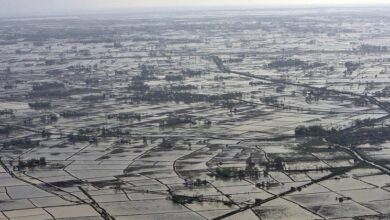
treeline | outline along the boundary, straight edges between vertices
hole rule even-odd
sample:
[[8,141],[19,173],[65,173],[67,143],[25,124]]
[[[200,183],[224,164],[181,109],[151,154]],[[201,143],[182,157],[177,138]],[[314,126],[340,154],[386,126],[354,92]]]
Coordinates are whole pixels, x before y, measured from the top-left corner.
[[348,61],[344,64],[346,68],[347,69],[343,72],[346,74],[351,74],[360,67],[360,63],[352,62],[353,61]]
[[[320,125],[313,125],[311,126],[297,126],[295,129],[295,136],[298,137],[313,137],[333,135],[339,132],[334,128],[332,128],[329,130],[325,128]],[[375,119],[368,118],[366,119],[358,119],[353,122],[353,125],[359,127],[367,127],[374,126],[376,121]]]
[[114,114],[110,114],[106,116],[109,119],[115,119],[120,121],[127,120],[132,120],[134,119],[140,121],[141,119],[141,114],[139,114],[131,112],[121,112],[123,113]]
[[217,101],[233,99],[242,98],[242,93],[238,92],[227,93],[218,95],[195,94],[186,92],[181,93],[169,91],[152,91],[141,94],[137,94],[131,97],[132,101],[136,101],[138,102],[142,101],[158,103],[159,102],[182,102],[186,103],[203,102],[213,102]]
[[369,53],[382,52],[386,52],[388,51],[388,47],[386,46],[379,46],[367,44],[362,44],[359,48],[359,50],[363,53]]
[[60,115],[61,116],[65,118],[80,117],[85,116],[88,114],[78,111],[63,111],[65,112],[61,112]]
[[190,77],[198,77],[204,75],[209,73],[206,71],[201,70],[197,70],[185,69],[186,70],[182,70],[182,75]]
[[198,87],[194,85],[190,85],[189,84],[185,85],[171,85],[167,88],[169,88],[169,90],[175,91],[190,90],[194,90],[198,89]]
[[100,101],[106,99],[106,94],[102,94],[100,95],[91,95],[85,96],[80,99],[83,101],[93,102]]
[[143,80],[133,80],[130,85],[129,83],[128,90],[129,91],[145,92],[149,90],[150,90],[150,86],[146,84],[145,83]]
[[193,119],[189,116],[180,116],[176,117],[174,116],[170,116],[166,119],[161,120],[159,124],[161,128],[162,127],[166,127],[175,126],[183,124],[196,124],[196,122],[192,120]]
[[48,97],[65,97],[71,95],[71,92],[68,90],[64,88],[61,88],[59,89],[45,90],[31,91],[28,93],[28,97],[31,98]]
[[390,135],[390,127],[386,126],[375,126],[375,119],[366,119],[362,120],[355,120],[353,125],[358,127],[353,130],[348,129],[348,130],[337,131],[337,130],[333,128],[328,130],[319,125],[315,125],[306,127],[304,126],[300,126],[296,127],[295,132],[295,137],[316,137],[325,138],[329,143],[338,145],[347,146],[351,146],[365,144],[377,144],[382,143],[389,139]]
[[51,108],[51,102],[49,101],[36,101],[38,102],[34,102],[28,103],[29,107],[33,109],[42,109]]
[[38,159],[30,159],[26,161],[20,160],[18,161],[18,165],[15,167],[19,170],[22,170],[26,168],[30,168],[31,169],[40,166],[46,166],[46,159],[45,157],[41,157]]
[[51,81],[49,82],[37,82],[33,83],[32,88],[33,91],[39,91],[43,90],[56,89],[65,88],[65,86],[64,84],[60,82]]
[[305,127],[307,126],[299,126],[295,128],[295,135],[296,137],[319,136],[325,136],[330,134],[331,133],[336,132],[336,130],[328,130],[319,125],[312,125],[312,126]]
[[13,129],[11,126],[7,125],[5,126],[0,126],[0,134],[9,135]]
[[94,136],[90,136],[82,134],[69,134],[68,136],[67,134],[68,141],[73,142],[71,143],[80,142],[84,142],[84,141],[88,142],[92,144],[92,143],[96,143],[98,142],[97,137]]
[[166,81],[182,81],[186,78],[182,75],[166,75],[165,78]]
[[269,63],[266,67],[270,69],[289,68],[296,67],[294,68],[309,69],[321,67],[327,65],[324,63],[316,62],[312,63],[308,63],[304,61],[297,59],[278,59],[280,60],[275,60]]
[[41,141],[36,140],[32,140],[28,138],[25,138],[21,139],[16,139],[10,140],[2,144],[6,148],[11,146],[16,147],[22,147],[27,149],[28,148],[33,148],[39,146],[40,142]]
[[0,116],[4,115],[8,116],[6,115],[14,115],[15,110],[11,109],[3,109],[1,110],[0,111]]
[[389,139],[390,133],[390,127],[373,127],[369,128],[361,128],[357,130],[349,132],[345,132],[335,133],[327,137],[327,140],[331,143],[340,145],[345,146],[351,146],[365,144],[367,143],[372,144],[379,144],[384,142]]

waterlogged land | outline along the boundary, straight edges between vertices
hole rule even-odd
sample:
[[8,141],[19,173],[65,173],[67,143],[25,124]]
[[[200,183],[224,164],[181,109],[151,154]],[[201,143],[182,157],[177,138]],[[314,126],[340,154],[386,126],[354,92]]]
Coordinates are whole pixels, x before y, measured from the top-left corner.
[[390,20],[388,9],[343,9],[216,11],[132,15],[125,14],[25,19],[1,19],[0,25],[0,219],[249,219],[387,219],[390,214],[390,103],[390,73],[387,68],[390,63]]

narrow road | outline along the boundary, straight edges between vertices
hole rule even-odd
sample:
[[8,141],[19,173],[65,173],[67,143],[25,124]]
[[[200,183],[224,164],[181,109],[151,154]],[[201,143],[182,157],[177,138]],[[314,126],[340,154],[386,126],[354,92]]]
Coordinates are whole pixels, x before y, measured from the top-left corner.
[[301,188],[302,189],[314,184],[343,174],[352,170],[358,167],[359,165],[358,163],[357,165],[345,168],[337,172],[332,172],[332,173],[315,180],[313,180],[310,182],[302,185],[298,187],[292,188],[291,189],[281,193],[265,199],[258,203],[251,204],[236,210],[234,210],[223,215],[217,217],[212,220],[219,220],[224,219],[231,216],[247,210],[250,209],[257,207],[274,200],[292,193],[297,191],[296,190],[297,188]]
[[355,158],[356,158],[360,161],[367,164],[380,170],[388,175],[390,175],[390,169],[377,163],[374,161],[369,159],[357,151],[352,148],[350,148],[342,146],[337,146],[337,148],[339,148],[350,153],[351,154],[353,154]]

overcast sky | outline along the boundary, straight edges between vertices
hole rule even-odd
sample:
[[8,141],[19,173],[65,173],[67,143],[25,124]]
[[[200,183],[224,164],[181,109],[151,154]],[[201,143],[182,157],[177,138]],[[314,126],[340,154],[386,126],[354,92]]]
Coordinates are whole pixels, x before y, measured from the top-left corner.
[[290,5],[294,6],[311,5],[331,5],[336,4],[340,5],[351,4],[390,4],[390,0],[0,0],[0,17],[13,16],[47,15],[60,14],[62,13],[67,14],[74,12],[100,10],[123,9],[131,9],[149,7],[157,8],[160,7],[181,7],[204,6],[219,6],[250,5],[267,6]]

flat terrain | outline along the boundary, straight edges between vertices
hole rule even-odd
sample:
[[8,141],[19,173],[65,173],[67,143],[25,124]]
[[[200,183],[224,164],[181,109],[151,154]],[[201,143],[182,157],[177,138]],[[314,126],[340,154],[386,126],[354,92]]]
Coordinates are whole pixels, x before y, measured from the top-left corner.
[[246,219],[276,220],[283,219],[390,219],[390,69],[390,8],[357,8],[323,9],[248,10],[225,10],[135,14],[109,14],[25,19],[7,18],[0,19],[0,220],[79,219],[135,219]]

